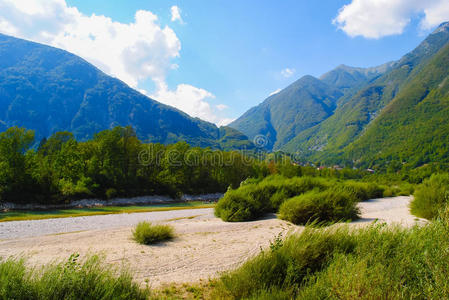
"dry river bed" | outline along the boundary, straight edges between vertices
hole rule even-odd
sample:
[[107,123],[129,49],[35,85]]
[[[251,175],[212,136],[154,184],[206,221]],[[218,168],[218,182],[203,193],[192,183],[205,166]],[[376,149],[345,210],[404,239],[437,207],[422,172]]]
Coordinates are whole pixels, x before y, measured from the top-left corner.
[[[42,220],[5,222],[0,224],[0,257],[25,256],[31,265],[40,265],[55,261],[66,260],[73,252],[83,255],[102,253],[106,256],[106,262],[129,268],[137,281],[143,283],[148,282],[153,288],[168,283],[194,282],[211,278],[222,272],[236,267],[268,245],[281,232],[284,236],[290,232],[299,231],[303,228],[278,219],[273,215],[263,220],[241,223],[226,223],[215,217],[212,209],[192,209],[186,210],[97,216]],[[411,226],[417,222],[424,222],[409,213],[410,197],[397,197],[366,201],[359,204],[362,218],[352,224],[359,227],[376,221],[390,223],[400,223],[406,226]],[[135,243],[131,238],[132,226],[143,220],[174,225],[177,236],[174,240],[154,246],[145,246]]]

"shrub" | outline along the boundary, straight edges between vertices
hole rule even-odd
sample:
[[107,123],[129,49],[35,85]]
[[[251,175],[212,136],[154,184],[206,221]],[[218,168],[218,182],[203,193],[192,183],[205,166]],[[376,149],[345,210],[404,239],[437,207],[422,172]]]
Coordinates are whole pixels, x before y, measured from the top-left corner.
[[223,220],[227,222],[237,222],[253,220],[258,218],[270,211],[269,202],[262,199],[256,200],[251,196],[255,194],[255,186],[250,185],[234,190],[229,190],[217,204],[215,208],[215,215]]
[[435,218],[438,215],[438,211],[445,207],[449,202],[449,174],[436,174],[427,179],[420,185],[417,188],[414,195],[414,199],[411,204],[411,209],[412,213],[420,217],[431,219]]
[[329,180],[320,178],[304,177],[287,178],[277,175],[267,177],[263,180],[248,180],[236,190],[228,190],[224,197],[218,203],[215,209],[215,215],[226,221],[231,222],[248,221],[257,219],[269,212],[276,212],[285,200],[304,193],[313,189],[322,190],[328,189],[330,185]]
[[149,222],[139,222],[135,228],[133,232],[133,237],[135,241],[141,244],[148,245],[172,239],[174,236],[174,230],[172,226],[168,225],[153,225]]
[[0,263],[0,299],[147,299],[149,294],[147,290],[140,289],[138,284],[134,283],[131,276],[126,272],[121,272],[116,276],[117,270],[105,265],[103,259],[97,256],[88,257],[83,263],[78,263],[78,255],[72,255],[67,262],[63,263],[49,265],[40,269],[26,268],[24,260],[20,260],[8,259]]
[[358,215],[358,210],[356,206],[356,200],[353,195],[347,192],[339,190],[337,191],[332,189],[323,192],[313,191],[288,200],[281,205],[279,212],[279,218],[286,220],[299,225],[304,225],[310,222],[317,222],[330,223],[339,221],[356,219]]
[[384,190],[385,189],[374,183],[362,182],[351,181],[347,181],[340,184],[339,187],[343,190],[347,192],[352,194],[358,201],[364,201],[383,197]]

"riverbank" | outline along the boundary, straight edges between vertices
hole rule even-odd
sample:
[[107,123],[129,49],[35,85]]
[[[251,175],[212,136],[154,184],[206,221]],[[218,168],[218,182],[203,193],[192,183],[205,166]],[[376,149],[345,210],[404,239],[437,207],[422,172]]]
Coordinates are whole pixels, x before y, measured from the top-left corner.
[[[221,272],[235,268],[248,259],[259,253],[261,248],[266,248],[281,232],[284,237],[293,232],[300,232],[305,228],[277,219],[273,214],[260,221],[237,223],[227,223],[215,217],[212,209],[194,209],[190,210],[143,213],[32,221],[0,223],[0,232],[4,233],[0,238],[0,257],[17,256],[24,256],[28,258],[28,263],[35,266],[44,265],[55,260],[65,260],[73,253],[79,253],[82,257],[94,253],[104,253],[107,263],[129,266],[135,280],[145,286],[148,281],[151,287],[158,287],[171,283],[178,284],[196,282],[216,277]],[[351,224],[355,228],[376,222],[392,224],[397,223],[408,227],[424,222],[409,213],[410,196],[392,198],[376,199],[360,203],[361,219]],[[135,243],[131,238],[133,226],[142,220],[173,225],[177,237],[172,241],[154,246],[146,246]]]
[[61,204],[47,204],[33,203],[21,204],[5,202],[6,203],[0,203],[0,212],[5,212],[14,210],[18,211],[23,210],[58,210],[62,209],[85,208],[99,207],[116,206],[150,205],[159,204],[167,204],[191,202],[199,201],[206,202],[216,202],[223,197],[223,193],[212,193],[214,194],[184,195],[178,199],[158,195],[123,198],[115,198],[107,200],[97,199],[83,199]]

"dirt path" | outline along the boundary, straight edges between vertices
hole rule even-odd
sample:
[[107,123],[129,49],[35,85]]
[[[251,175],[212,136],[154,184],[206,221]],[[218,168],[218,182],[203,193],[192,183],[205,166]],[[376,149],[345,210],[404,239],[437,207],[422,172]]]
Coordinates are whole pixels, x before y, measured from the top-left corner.
[[[32,221],[32,223],[14,222],[1,223],[9,228],[16,229],[8,238],[2,227],[1,235],[9,239],[0,240],[0,257],[26,255],[29,259],[29,263],[39,265],[58,259],[65,259],[75,252],[83,254],[103,252],[108,263],[124,265],[130,268],[136,280],[143,283],[149,280],[150,286],[158,286],[165,283],[193,282],[215,276],[220,272],[237,266],[249,257],[259,253],[261,247],[266,247],[280,233],[286,234],[290,231],[299,231],[303,228],[277,219],[273,216],[263,220],[243,223],[226,223],[214,217],[212,209],[199,209],[186,211],[147,213],[125,215],[97,216],[68,219],[55,219],[51,222]],[[398,222],[408,226],[416,223],[417,219],[409,213],[408,207],[410,200],[409,196],[392,198],[371,200],[360,204],[362,215],[362,219],[354,223],[360,226],[376,220],[389,223]],[[170,242],[154,246],[141,246],[131,240],[132,225],[143,219],[173,224],[177,233],[177,238]],[[88,230],[97,224],[101,224],[101,230]],[[79,226],[87,226],[87,231],[72,232],[82,230]],[[28,238],[17,238],[17,234],[24,234]],[[41,235],[48,232],[48,228],[52,228],[51,235]]]

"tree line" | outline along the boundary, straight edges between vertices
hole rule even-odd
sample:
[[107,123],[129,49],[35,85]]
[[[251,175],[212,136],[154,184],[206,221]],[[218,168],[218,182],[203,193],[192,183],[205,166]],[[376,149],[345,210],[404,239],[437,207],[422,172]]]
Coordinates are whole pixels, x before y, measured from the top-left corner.
[[34,138],[34,132],[23,128],[13,127],[0,134],[0,201],[18,203],[36,202],[41,203],[64,203],[83,198],[97,198],[108,199],[116,197],[128,197],[146,195],[166,195],[178,198],[182,193],[193,194],[223,192],[230,186],[237,187],[245,178],[264,176],[269,172],[268,167],[263,163],[242,153],[234,151],[229,152],[191,147],[185,141],[170,145],[141,143],[131,127],[118,127],[100,132],[91,139],[83,142],[77,141],[71,132],[58,132],[36,144]]

